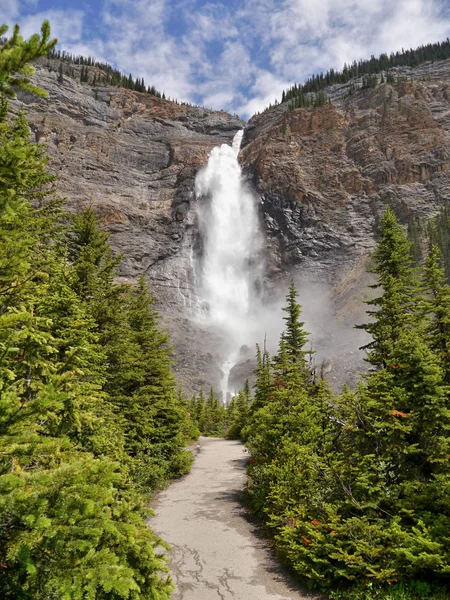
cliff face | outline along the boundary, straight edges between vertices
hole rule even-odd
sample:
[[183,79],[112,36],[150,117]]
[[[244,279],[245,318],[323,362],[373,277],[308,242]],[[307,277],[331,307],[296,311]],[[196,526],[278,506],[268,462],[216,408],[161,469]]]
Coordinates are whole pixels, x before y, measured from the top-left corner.
[[[186,231],[192,223],[189,217],[193,192],[193,180],[199,168],[206,162],[209,151],[218,144],[231,142],[233,136],[244,124],[241,120],[225,113],[177,104],[146,94],[115,87],[88,86],[65,76],[63,84],[57,81],[57,73],[38,65],[35,82],[50,93],[46,100],[21,94],[19,100],[24,104],[36,141],[46,143],[51,159],[51,169],[59,176],[58,187],[61,194],[67,197],[67,206],[70,211],[92,204],[110,230],[114,249],[124,255],[121,274],[127,280],[142,274],[149,275],[161,301],[166,298],[163,288],[174,289],[168,262],[178,254]],[[167,291],[167,300],[173,300],[176,295]],[[183,278],[180,288],[188,284]]]
[[[35,82],[50,93],[47,99],[42,99],[21,94],[14,108],[25,108],[36,142],[46,143],[50,157],[50,168],[58,177],[58,192],[67,198],[66,207],[73,212],[92,203],[111,235],[111,242],[115,252],[124,255],[120,273],[122,281],[129,282],[144,274],[149,280],[165,325],[171,332],[175,348],[177,376],[188,392],[220,379],[220,339],[191,322],[183,312],[185,306],[193,304],[191,246],[194,235],[195,212],[193,208],[194,178],[200,167],[206,163],[210,150],[219,144],[231,142],[235,133],[245,125],[240,119],[223,112],[177,104],[146,94],[109,86],[90,86],[65,75],[63,83],[58,82],[56,61],[44,61],[37,65]],[[75,75],[80,67],[74,66]]]
[[325,91],[334,102],[319,108],[290,110],[286,103],[251,119],[245,131],[241,161],[262,200],[262,216],[267,237],[269,272],[277,287],[286,287],[286,278],[292,274],[301,282],[306,282],[304,296],[306,306],[317,303],[320,294],[307,294],[311,284],[321,283],[332,300],[333,319],[319,315],[312,327],[320,358],[335,366],[329,376],[336,385],[353,378],[352,373],[365,368],[360,355],[354,350],[366,340],[351,329],[352,324],[366,321],[362,300],[367,298],[370,278],[366,273],[379,221],[386,205],[390,205],[405,225],[412,216],[425,220],[435,215],[450,196],[450,60],[413,69],[398,69],[396,75],[409,80],[391,85],[384,83],[372,89],[362,89],[349,95],[350,85],[335,86]]
[[[305,304],[317,305],[317,299],[330,293],[337,318],[333,326],[316,313],[315,341],[322,350],[323,358],[342,363],[344,376],[355,369],[354,350],[355,340],[342,331],[343,323],[349,325],[363,318],[360,300],[369,281],[364,272],[375,241],[375,231],[384,206],[390,204],[404,222],[413,215],[426,219],[437,213],[450,194],[450,60],[397,72],[411,81],[349,93],[349,84],[325,90],[334,103],[315,109],[290,110],[285,103],[252,118],[246,127],[240,161],[261,198],[261,215],[266,235],[269,289],[285,289],[282,284],[292,276],[317,288]],[[50,92],[47,100],[22,96],[36,141],[46,142],[61,194],[67,197],[69,211],[92,203],[111,233],[113,248],[124,255],[120,276],[127,282],[144,273],[149,279],[160,310],[173,337],[177,357],[176,372],[188,392],[219,381],[223,353],[220,338],[191,320],[185,308],[194,305],[192,256],[196,251],[196,216],[193,186],[197,170],[206,163],[209,151],[218,144],[229,143],[243,122],[228,114],[172,103],[152,96],[117,88],[85,85],[66,77],[63,83],[41,63],[35,81]],[[230,376],[237,386],[252,370],[252,362],[247,356]]]
[[[273,269],[300,268],[306,272],[319,275],[334,283],[338,273],[347,271],[361,260],[374,245],[374,233],[381,213],[386,205],[390,205],[404,222],[413,215],[427,219],[437,212],[448,197],[450,186],[450,87],[445,81],[409,81],[392,85],[384,83],[373,89],[361,90],[346,98],[317,109],[298,109],[292,112],[284,104],[251,120],[245,132],[242,161],[262,198],[265,223],[272,249]],[[446,60],[447,72],[450,76],[450,62]]]

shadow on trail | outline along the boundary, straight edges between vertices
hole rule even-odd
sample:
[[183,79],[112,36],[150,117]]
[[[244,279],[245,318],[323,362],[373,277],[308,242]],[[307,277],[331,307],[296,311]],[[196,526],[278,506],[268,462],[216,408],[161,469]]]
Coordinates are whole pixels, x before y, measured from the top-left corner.
[[258,541],[260,545],[266,548],[267,552],[267,559],[262,564],[267,571],[271,574],[274,580],[282,582],[288,587],[291,592],[299,592],[311,599],[319,600],[320,596],[309,591],[304,582],[302,582],[285,566],[280,561],[276,554],[272,537],[268,529],[258,517],[251,513],[248,504],[248,499],[242,491],[237,497],[237,500],[241,506],[242,512],[241,516],[250,524],[252,534]]
[[[229,504],[234,504],[231,508],[230,513],[243,519],[251,526],[251,534],[257,541],[259,547],[266,550],[266,559],[260,563],[267,572],[271,574],[273,580],[284,583],[292,593],[299,592],[312,600],[324,600],[321,595],[310,592],[302,582],[285,566],[280,561],[276,554],[270,532],[264,525],[260,518],[251,513],[248,500],[245,489],[237,489],[213,494],[208,494],[212,500]],[[247,458],[234,460],[229,462],[239,463],[243,460],[245,465]],[[234,527],[236,523],[228,522],[228,525]],[[257,584],[261,582],[255,579],[253,583]]]
[[248,457],[242,457],[244,458],[232,459],[227,463],[237,467],[235,468],[245,469],[247,465],[248,461]]

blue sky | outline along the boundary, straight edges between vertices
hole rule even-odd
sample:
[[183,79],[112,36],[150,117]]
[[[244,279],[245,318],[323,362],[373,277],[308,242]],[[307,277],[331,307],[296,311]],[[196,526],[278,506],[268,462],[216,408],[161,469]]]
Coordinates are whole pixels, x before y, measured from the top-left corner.
[[61,48],[77,54],[92,55],[136,76],[143,76],[147,82],[171,97],[237,113],[246,118],[280,97],[282,89],[296,81],[300,82],[314,72],[342,67],[344,62],[444,39],[450,35],[450,0],[234,0],[209,2],[201,0],[0,0],[0,22],[21,24],[24,34],[28,35],[38,30],[43,19],[48,18]]

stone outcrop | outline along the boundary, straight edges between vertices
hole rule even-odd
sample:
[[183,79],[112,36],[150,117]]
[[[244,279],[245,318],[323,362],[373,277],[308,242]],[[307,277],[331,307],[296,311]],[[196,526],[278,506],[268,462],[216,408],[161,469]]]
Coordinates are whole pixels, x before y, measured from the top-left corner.
[[[444,81],[408,81],[392,85],[384,83],[373,89],[360,90],[353,95],[317,109],[298,109],[290,112],[285,104],[251,119],[246,129],[241,160],[263,200],[263,215],[272,248],[273,269],[300,268],[305,272],[316,273],[334,283],[337,272],[347,271],[366,255],[374,245],[374,233],[384,207],[390,204],[404,223],[413,216],[427,219],[437,213],[447,199],[450,187],[450,86]],[[444,63],[450,76],[450,61]]]
[[220,359],[213,360],[210,349],[217,347],[216,338],[190,322],[181,311],[192,303],[192,269],[190,247],[195,216],[192,206],[194,179],[199,168],[206,163],[210,149],[222,143],[230,143],[235,133],[245,125],[239,118],[226,113],[172,102],[146,94],[109,86],[94,86],[83,84],[68,76],[60,83],[55,65],[43,60],[37,67],[35,78],[37,84],[49,92],[47,99],[21,94],[15,108],[22,106],[26,111],[36,142],[46,143],[51,160],[50,167],[58,177],[58,192],[67,198],[66,207],[73,212],[92,203],[111,235],[113,249],[124,256],[120,271],[121,281],[128,282],[143,274],[148,277],[165,324],[171,331],[176,349],[178,376],[189,392],[220,378]]
[[[334,303],[334,325],[322,320],[314,334],[322,353],[317,363],[324,359],[335,365],[339,355],[346,365],[343,372],[355,371],[354,340],[344,329],[362,318],[361,301],[369,281],[364,271],[375,242],[375,231],[384,207],[390,204],[405,223],[413,215],[427,220],[450,198],[450,60],[397,71],[406,81],[391,85],[386,83],[350,94],[350,84],[332,87],[325,91],[334,103],[315,109],[297,109],[291,112],[285,103],[252,118],[246,127],[240,161],[261,198],[261,214],[267,239],[267,290],[284,289],[284,283],[292,274],[301,282],[325,283]],[[19,100],[25,106],[35,139],[48,145],[52,169],[59,177],[59,192],[66,197],[69,211],[92,203],[111,233],[113,248],[124,255],[120,275],[127,282],[144,273],[149,279],[164,321],[173,336],[177,359],[176,370],[188,392],[219,381],[223,353],[220,336],[190,319],[186,309],[195,305],[192,258],[197,250],[196,212],[193,189],[195,174],[206,162],[209,151],[220,143],[230,143],[236,131],[244,125],[240,119],[225,113],[174,103],[149,95],[113,87],[82,84],[66,76],[59,84],[55,65],[39,64],[35,81],[50,92],[47,100],[22,95]],[[237,385],[253,367],[253,360],[246,356],[230,375]],[[334,366],[329,375],[339,383],[341,379]],[[332,349],[344,344],[346,351]]]
[[[24,104],[36,141],[46,143],[51,159],[51,168],[58,176],[58,189],[67,199],[67,208],[72,211],[92,203],[112,235],[112,243],[115,250],[123,254],[121,275],[128,280],[139,275],[153,273],[156,264],[160,273],[164,272],[161,264],[177,254],[189,222],[194,177],[200,167],[206,162],[209,151],[218,144],[230,142],[235,132],[245,124],[229,114],[171,102],[146,94],[115,87],[88,86],[66,76],[61,84],[57,81],[57,73],[38,65],[35,81],[50,93],[47,99],[42,99],[22,94],[19,99]],[[153,285],[162,287],[174,284],[162,276]]]
[[[351,372],[364,367],[355,349],[365,341],[350,329],[353,324],[365,320],[363,299],[368,297],[370,279],[365,272],[376,238],[376,230],[385,205],[391,206],[404,224],[413,217],[425,220],[437,214],[450,196],[450,60],[411,69],[397,69],[396,75],[408,80],[391,85],[386,83],[348,95],[351,84],[330,87],[326,92],[333,102],[320,108],[290,110],[285,103],[252,118],[246,127],[240,159],[262,200],[262,216],[267,237],[269,268],[273,288],[286,288],[288,276],[294,275],[300,282],[320,282],[328,284],[334,316],[318,325],[315,336],[319,350],[319,360],[330,360],[334,366],[329,376],[337,385],[351,378]],[[305,301],[315,303],[317,296],[309,298],[306,290]]]

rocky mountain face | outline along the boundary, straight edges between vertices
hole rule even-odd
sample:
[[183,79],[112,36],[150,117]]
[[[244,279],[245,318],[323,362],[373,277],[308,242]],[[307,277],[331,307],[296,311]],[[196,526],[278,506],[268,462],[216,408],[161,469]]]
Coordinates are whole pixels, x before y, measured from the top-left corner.
[[[148,276],[156,301],[156,305],[172,335],[177,357],[176,370],[188,392],[220,378],[219,360],[212,359],[221,343],[215,335],[192,323],[185,313],[185,308],[196,302],[193,297],[192,246],[194,238],[194,179],[197,172],[206,162],[212,148],[223,143],[231,143],[234,134],[246,124],[238,118],[226,113],[175,103],[146,94],[110,86],[90,86],[65,75],[63,83],[58,81],[58,61],[43,60],[37,66],[35,82],[50,93],[46,99],[21,94],[14,106],[25,108],[36,142],[46,143],[51,160],[50,167],[58,177],[58,192],[67,198],[66,206],[70,212],[92,204],[111,234],[111,241],[114,251],[124,255],[119,278],[125,282],[131,282],[141,275]],[[74,64],[75,76],[81,68]]]
[[[298,109],[291,112],[285,104],[250,120],[245,132],[242,160],[263,201],[263,210],[269,242],[273,249],[270,253],[274,270],[300,266],[305,272],[318,274],[334,284],[336,273],[346,270],[368,254],[374,243],[374,231],[384,207],[389,204],[404,222],[412,216],[428,218],[436,214],[450,194],[450,87],[447,81],[414,80],[392,85],[384,83],[373,89],[360,90],[353,95],[317,109]],[[449,76],[450,63],[444,60]]]
[[[349,96],[350,85],[334,86],[326,91],[333,103],[320,108],[290,110],[285,103],[252,118],[246,127],[240,160],[260,199],[267,249],[267,293],[273,295],[293,275],[306,292],[302,299],[323,359],[322,370],[331,370],[334,363],[341,361],[344,375],[355,369],[355,338],[348,333],[350,324],[362,318],[361,303],[369,278],[364,274],[375,239],[376,228],[384,207],[389,203],[405,223],[412,215],[426,219],[437,213],[450,196],[450,60],[397,72],[409,80],[395,84],[383,83],[373,89],[359,90]],[[221,339],[189,316],[188,308],[195,306],[193,256],[197,252],[196,205],[193,189],[195,175],[215,145],[231,142],[234,133],[244,125],[240,119],[229,114],[178,104],[124,89],[81,84],[66,76],[59,84],[56,72],[49,71],[45,62],[38,66],[36,82],[50,92],[46,100],[22,96],[36,141],[47,143],[61,194],[67,197],[69,211],[92,203],[111,233],[113,248],[124,255],[120,276],[128,282],[143,274],[148,277],[164,320],[173,336],[177,359],[176,370],[188,392],[220,380]],[[251,370],[252,360],[244,353],[243,362],[234,369],[236,386]],[[316,310],[325,296],[332,298],[328,307],[335,315],[332,326]],[[336,368],[330,372],[337,382],[342,381]]]
[[435,215],[450,197],[450,60],[413,68],[394,69],[395,77],[407,80],[392,85],[385,83],[349,94],[353,82],[324,90],[334,103],[319,108],[290,110],[287,104],[280,105],[250,120],[245,130],[241,161],[262,200],[262,214],[267,238],[269,271],[278,288],[290,273],[301,281],[307,282],[305,294],[306,304],[315,304],[320,294],[315,293],[308,297],[308,288],[320,282],[333,301],[334,319],[316,318],[313,329],[322,357],[340,367],[331,372],[331,380],[340,383],[363,364],[354,352],[358,342],[365,342],[349,327],[365,320],[363,299],[367,297],[370,278],[366,273],[378,223],[386,205],[391,206],[405,225],[413,216],[425,220]]

